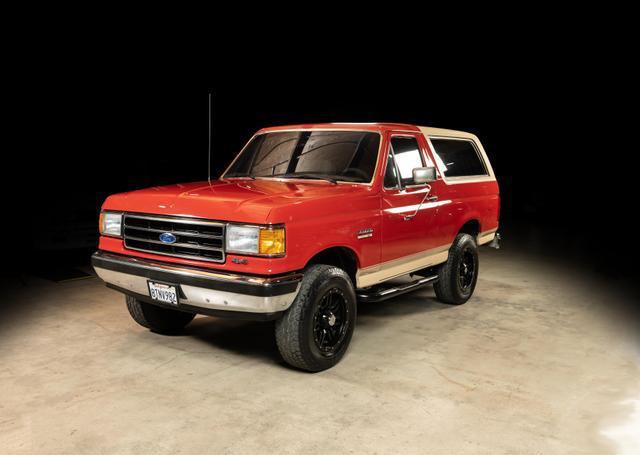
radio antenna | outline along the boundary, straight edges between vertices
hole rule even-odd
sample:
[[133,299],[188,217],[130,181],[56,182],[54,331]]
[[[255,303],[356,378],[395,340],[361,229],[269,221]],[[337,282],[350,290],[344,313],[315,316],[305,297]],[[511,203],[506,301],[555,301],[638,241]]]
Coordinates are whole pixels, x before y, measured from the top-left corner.
[[212,94],[213,93],[209,92],[208,97],[208,183],[211,188],[211,163],[212,141]]

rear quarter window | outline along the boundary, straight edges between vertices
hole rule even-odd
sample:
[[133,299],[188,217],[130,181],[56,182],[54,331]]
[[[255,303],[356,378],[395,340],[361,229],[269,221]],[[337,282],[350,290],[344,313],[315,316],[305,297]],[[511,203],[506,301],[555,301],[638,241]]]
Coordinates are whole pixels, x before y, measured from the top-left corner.
[[484,176],[488,174],[486,167],[474,143],[469,140],[441,138],[429,138],[434,149],[434,157],[446,177]]

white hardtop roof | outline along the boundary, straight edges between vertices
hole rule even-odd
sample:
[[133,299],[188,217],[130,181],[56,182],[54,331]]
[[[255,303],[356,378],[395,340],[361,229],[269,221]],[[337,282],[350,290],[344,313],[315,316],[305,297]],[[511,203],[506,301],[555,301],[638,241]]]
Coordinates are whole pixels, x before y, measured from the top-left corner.
[[418,126],[418,127],[424,135],[431,136],[435,136],[454,137],[472,139],[477,142],[479,141],[476,135],[467,132],[455,130],[439,128],[423,126]]

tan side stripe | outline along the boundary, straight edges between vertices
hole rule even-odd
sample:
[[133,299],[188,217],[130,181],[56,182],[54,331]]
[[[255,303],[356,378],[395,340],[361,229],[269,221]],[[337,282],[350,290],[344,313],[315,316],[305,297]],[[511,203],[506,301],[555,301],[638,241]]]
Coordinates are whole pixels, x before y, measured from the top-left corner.
[[494,239],[497,228],[494,229],[486,231],[483,232],[478,235],[477,240],[478,245],[482,245],[490,242]]
[[449,245],[439,247],[393,260],[374,266],[358,270],[356,277],[357,288],[361,288],[371,286],[396,277],[404,275],[411,272],[442,263],[447,261]]

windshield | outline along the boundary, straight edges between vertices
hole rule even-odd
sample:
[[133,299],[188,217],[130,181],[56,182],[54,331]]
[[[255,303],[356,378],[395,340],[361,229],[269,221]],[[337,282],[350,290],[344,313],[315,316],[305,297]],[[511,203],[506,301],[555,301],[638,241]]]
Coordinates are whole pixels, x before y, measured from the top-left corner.
[[223,177],[272,177],[322,179],[333,181],[341,180],[350,182],[369,183],[375,170],[380,138],[379,133],[356,131],[291,131],[266,133],[255,136]]

